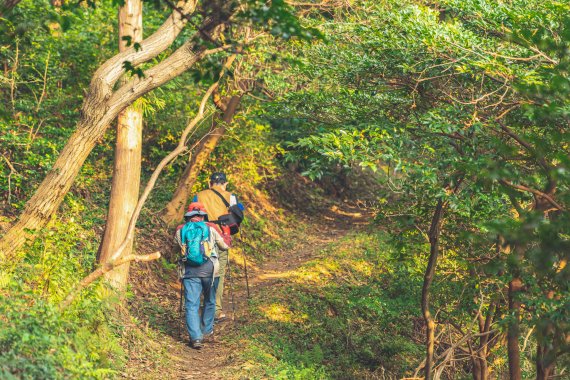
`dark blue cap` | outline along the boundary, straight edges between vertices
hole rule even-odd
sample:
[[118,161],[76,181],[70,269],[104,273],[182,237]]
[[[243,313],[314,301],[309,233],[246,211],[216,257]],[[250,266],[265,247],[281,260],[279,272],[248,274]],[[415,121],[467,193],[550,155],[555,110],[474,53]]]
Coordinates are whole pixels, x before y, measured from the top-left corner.
[[210,183],[215,184],[223,184],[227,182],[227,178],[225,174],[221,172],[215,172],[217,173],[213,173],[210,178]]

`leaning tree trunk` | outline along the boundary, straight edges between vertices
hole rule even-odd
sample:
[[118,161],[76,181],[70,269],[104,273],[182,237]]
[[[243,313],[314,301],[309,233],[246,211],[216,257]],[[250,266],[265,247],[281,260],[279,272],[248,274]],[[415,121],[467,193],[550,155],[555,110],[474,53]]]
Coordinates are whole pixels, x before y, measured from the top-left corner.
[[432,380],[435,333],[435,322],[430,312],[429,305],[430,288],[432,283],[436,268],[439,252],[439,239],[445,203],[442,199],[439,199],[433,215],[428,236],[430,244],[430,254],[427,267],[425,272],[422,290],[421,306],[426,326],[426,360],[424,370],[425,376],[425,380]]
[[[98,261],[102,264],[107,263],[120,245],[126,236],[131,217],[138,201],[140,182],[142,142],[142,111],[136,107],[131,105],[119,113],[117,121],[115,154],[113,176],[108,215],[103,238],[99,251]],[[126,0],[119,10],[119,51],[123,52],[128,48],[128,44],[124,37],[130,37],[130,43],[140,43],[143,38],[143,29],[142,17],[143,5],[141,0]],[[118,289],[125,289],[127,284],[130,261],[126,262],[114,270],[108,272],[104,275],[111,285]],[[133,241],[129,240],[129,246],[124,249],[122,256],[127,256],[131,254]],[[126,82],[126,77],[120,80]]]
[[[27,204],[18,222],[12,226],[0,241],[0,259],[4,260],[12,256],[21,247],[34,231],[43,227],[55,213],[87,157],[98,141],[102,138],[110,123],[116,118],[120,111],[145,94],[184,72],[205,56],[228,49],[229,45],[207,50],[205,46],[196,39],[189,40],[167,58],[145,71],[142,78],[134,77],[126,84],[114,91],[113,87],[124,71],[123,63],[128,60],[134,68],[155,57],[167,49],[185,25],[186,19],[181,13],[189,13],[193,11],[196,3],[182,1],[166,22],[152,35],[141,43],[141,49],[136,50],[132,47],[105,62],[95,73],[83,105],[76,132],[72,135],[48,174]],[[212,33],[224,20],[218,18],[214,20],[206,20],[199,34]]]
[[231,123],[241,99],[241,95],[233,95],[227,102],[222,118],[221,123],[217,122],[217,124],[200,143],[184,171],[179,181],[176,189],[171,200],[166,206],[165,210],[162,215],[163,221],[169,225],[175,224],[182,219],[184,213],[184,209],[196,180],[197,175],[201,170],[207,161],[208,157],[217,145],[221,137],[224,135],[227,125]]

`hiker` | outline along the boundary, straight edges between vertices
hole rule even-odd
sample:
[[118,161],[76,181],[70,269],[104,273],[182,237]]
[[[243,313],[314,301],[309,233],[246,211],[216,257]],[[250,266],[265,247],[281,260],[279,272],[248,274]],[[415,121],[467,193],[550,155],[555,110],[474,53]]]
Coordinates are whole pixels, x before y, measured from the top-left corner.
[[[238,201],[237,196],[227,191],[228,182],[225,173],[219,172],[214,172],[210,178],[209,189],[201,191],[194,196],[193,201],[200,202],[205,206],[211,222],[219,224],[225,234],[230,234],[230,228],[219,221],[220,217],[228,214],[228,208],[232,206],[238,206],[241,211],[243,207]],[[220,278],[216,294],[216,309],[215,322],[217,323],[227,319],[223,311],[222,301],[223,297],[225,272],[229,258],[229,251],[223,251],[218,258],[220,269],[219,267]],[[236,231],[231,231],[233,234]]]
[[[185,223],[177,228],[175,238],[182,250],[183,264],[183,270],[182,277],[186,310],[186,323],[190,338],[190,345],[196,349],[202,349],[204,341],[213,340],[213,327],[216,305],[216,292],[219,282],[219,269],[218,258],[220,253],[228,250],[232,240],[228,235],[224,240],[221,229],[212,223],[206,223],[208,215],[204,206],[199,202],[192,202],[188,208],[188,212],[184,215]],[[200,317],[200,298],[203,294],[203,309]]]

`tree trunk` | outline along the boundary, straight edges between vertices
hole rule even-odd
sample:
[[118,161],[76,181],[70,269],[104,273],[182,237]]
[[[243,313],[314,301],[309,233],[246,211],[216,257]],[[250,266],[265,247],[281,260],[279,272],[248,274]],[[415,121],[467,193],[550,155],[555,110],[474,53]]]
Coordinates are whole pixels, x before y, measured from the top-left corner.
[[480,380],[489,380],[488,360],[487,359],[489,355],[489,351],[487,347],[488,335],[481,337],[480,341],[479,352],[479,359],[478,357],[479,366],[478,364],[480,376],[479,377]]
[[4,16],[7,13],[14,8],[17,4],[21,2],[21,0],[0,0],[0,17]]
[[488,380],[489,378],[488,360],[489,352],[489,343],[491,339],[491,335],[490,334],[492,321],[498,311],[498,302],[491,302],[487,314],[484,319],[482,314],[478,311],[479,333],[481,334],[479,338],[479,346],[475,360],[478,362],[476,367],[479,373],[477,378],[480,380]]
[[166,206],[165,210],[162,215],[163,221],[169,225],[173,225],[182,220],[186,203],[188,202],[192,188],[195,183],[197,175],[201,170],[206,162],[210,154],[216,147],[221,137],[224,135],[227,125],[231,123],[241,99],[241,95],[234,95],[227,102],[223,114],[221,124],[217,119],[215,128],[210,131],[207,137],[202,140],[196,150],[196,154],[193,154],[180,179],[177,187],[170,202]]
[[[551,350],[549,350],[544,342],[539,342],[537,348],[536,367],[537,373],[536,380],[548,380],[554,374],[555,364],[554,358],[550,357],[552,354]],[[545,341],[548,336],[544,336]]]
[[[144,78],[132,77],[129,82],[113,92],[113,87],[123,72],[123,61],[129,61],[135,67],[155,57],[169,47],[186,23],[185,19],[177,9],[162,26],[152,35],[141,43],[142,50],[137,51],[132,47],[110,59],[99,68],[92,79],[89,91],[85,98],[76,132],[72,135],[48,174],[27,204],[20,218],[0,240],[0,260],[4,260],[12,256],[36,230],[44,227],[57,210],[65,195],[69,190],[83,163],[95,145],[103,136],[109,125],[121,111],[135,100],[187,70],[203,57],[230,48],[228,46],[207,50],[199,41],[189,40],[167,58],[146,71]],[[206,26],[202,29],[202,33],[210,33],[226,20],[217,19],[215,24],[208,20]],[[180,2],[183,13],[193,12],[196,2]]]
[[481,367],[480,365],[481,363],[478,357],[477,352],[473,349],[472,344],[468,341],[468,345],[470,356],[470,360],[472,365],[472,369],[471,373],[472,377],[473,380],[484,380],[482,379],[481,378]]
[[[99,251],[98,261],[102,264],[107,263],[113,254],[122,243],[126,235],[131,217],[138,201],[140,182],[142,139],[142,111],[136,107],[130,106],[119,113],[117,121],[116,142],[113,176],[108,215],[104,234]],[[142,27],[142,14],[143,6],[141,0],[126,0],[123,6],[119,10],[119,51],[123,52],[128,48],[127,41],[122,37],[130,37],[131,43],[140,43],[143,38]],[[105,274],[106,279],[117,289],[124,290],[127,284],[130,262],[128,261],[121,266]],[[133,241],[131,240],[128,247],[123,251],[122,256],[127,256],[131,254]],[[122,79],[126,83],[126,78]]]
[[435,211],[433,215],[429,232],[430,252],[428,263],[424,277],[424,281],[422,289],[421,307],[426,325],[426,361],[424,369],[425,380],[432,380],[435,333],[435,323],[429,309],[429,295],[430,287],[432,283],[437,263],[439,251],[439,238],[441,229],[441,225],[445,204],[443,200],[439,198]]
[[519,278],[515,278],[509,282],[508,295],[509,311],[512,319],[508,327],[507,338],[507,345],[510,380],[522,380],[522,375],[520,365],[520,350],[518,341],[520,334],[519,320],[520,316],[520,304],[516,299],[517,295],[522,289],[522,282]]
[[[536,358],[536,380],[547,380],[554,374],[556,357],[556,347],[554,333],[553,321],[543,319],[536,326],[537,345]],[[546,199],[537,197],[535,200],[535,210],[543,212],[547,219],[552,206],[550,202]],[[553,198],[556,188],[556,182],[552,180],[543,192]],[[548,291],[544,296],[549,299],[554,299],[554,291]]]

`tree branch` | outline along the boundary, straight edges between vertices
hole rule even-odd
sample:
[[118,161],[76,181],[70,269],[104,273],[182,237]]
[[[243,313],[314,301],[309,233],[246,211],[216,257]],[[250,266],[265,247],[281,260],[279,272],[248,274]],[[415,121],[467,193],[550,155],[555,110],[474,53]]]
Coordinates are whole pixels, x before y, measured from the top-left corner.
[[69,294],[60,305],[60,309],[64,309],[70,305],[79,292],[104,274],[127,262],[133,261],[151,261],[160,258],[160,252],[156,252],[150,255],[128,255],[124,257],[120,257],[123,252],[134,235],[135,226],[143,206],[147,199],[164,167],[180,154],[186,150],[186,140],[188,135],[198,122],[204,118],[205,108],[207,101],[218,86],[225,72],[232,64],[236,56],[232,55],[227,61],[223,68],[218,81],[208,89],[201,102],[198,113],[187,126],[182,135],[176,148],[161,161],[153,173],[146,186],[139,200],[131,218],[129,226],[124,240],[114,253],[109,261],[83,279]]
[[530,188],[526,186],[522,185],[517,185],[510,182],[506,180],[501,179],[499,182],[504,185],[510,187],[523,191],[529,192],[535,195],[545,199],[549,202],[557,209],[562,211],[566,211],[566,209],[558,203],[549,195],[538,190]]
[[229,50],[233,45],[224,45],[220,47],[208,50],[202,50],[194,53],[192,49],[195,44],[189,41],[183,45],[170,56],[151,68],[145,71],[143,78],[134,77],[124,85],[117,90],[111,97],[109,101],[110,106],[107,111],[104,117],[105,123],[110,123],[117,115],[122,110],[140,97],[183,73],[204,57],[223,51]]
[[134,261],[137,262],[146,262],[159,259],[161,256],[160,252],[156,252],[146,255],[133,255],[135,254],[128,255],[114,262],[108,262],[104,264],[84,278],[71,290],[63,301],[59,305],[59,309],[62,310],[68,307],[81,291],[103,275],[128,262]]
[[135,67],[156,57],[171,45],[183,29],[187,21],[183,14],[187,16],[196,10],[197,0],[183,0],[178,3],[179,11],[173,11],[167,20],[150,36],[145,39],[139,44],[141,48],[137,50],[133,45],[123,52],[116,55],[106,61],[95,73],[93,77],[95,81],[102,77],[103,81],[106,86],[112,87],[120,77],[124,74],[123,63],[127,61],[134,67]]
[[179,155],[187,150],[186,141],[189,134],[204,117],[206,103],[214,91],[218,86],[226,71],[233,63],[236,57],[235,54],[228,58],[219,75],[218,81],[212,85],[206,92],[201,101],[197,115],[192,119],[183,132],[179,140],[177,147],[165,157],[161,161],[151,176],[139,200],[131,218],[125,238],[115,253],[111,257],[111,261],[115,260],[120,257],[123,252],[134,235],[135,225],[144,204],[155,184],[162,170],[173,160]]
[[553,167],[546,160],[541,154],[537,153],[535,149],[527,142],[521,137],[514,133],[514,132],[501,122],[497,120],[498,123],[503,131],[509,136],[516,141],[522,146],[527,149],[531,156],[535,158],[538,164],[544,171],[548,182],[545,191],[548,193],[553,191],[556,187],[556,181],[551,174]]
[[[110,104],[110,100],[113,96],[113,86],[124,72],[122,65],[128,59],[135,66],[157,56],[171,44],[181,31],[186,21],[174,12],[158,30],[141,43],[142,49],[137,52],[133,47],[109,59],[101,65],[94,75],[83,103],[77,127],[48,173],[27,203],[19,219],[0,240],[0,260],[14,254],[31,235],[33,231],[43,227],[56,211],[72,184],[88,155],[104,134],[110,124],[120,111],[137,98],[129,96],[126,102],[113,97],[113,101],[120,101],[120,105]],[[186,11],[191,13],[195,8],[196,0],[180,1]],[[138,93],[142,94],[172,78],[172,76],[166,76],[163,82],[156,81],[144,91]],[[187,68],[196,62],[192,59]],[[162,65],[162,70],[169,71]]]

